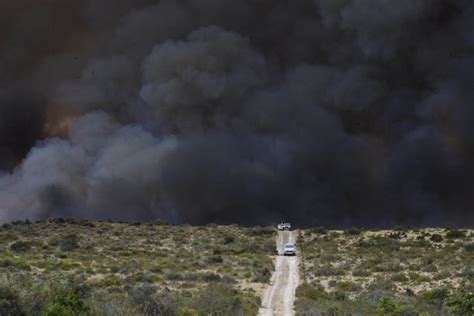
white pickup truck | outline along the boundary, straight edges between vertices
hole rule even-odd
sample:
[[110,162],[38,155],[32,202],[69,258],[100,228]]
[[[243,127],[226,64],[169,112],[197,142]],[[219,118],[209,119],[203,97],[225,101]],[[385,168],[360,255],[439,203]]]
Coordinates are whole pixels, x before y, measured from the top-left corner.
[[293,243],[289,243],[285,245],[283,249],[283,255],[286,256],[295,256],[296,254],[296,248],[294,244]]
[[278,230],[291,230],[291,224],[289,223],[281,222],[281,223],[277,225]]

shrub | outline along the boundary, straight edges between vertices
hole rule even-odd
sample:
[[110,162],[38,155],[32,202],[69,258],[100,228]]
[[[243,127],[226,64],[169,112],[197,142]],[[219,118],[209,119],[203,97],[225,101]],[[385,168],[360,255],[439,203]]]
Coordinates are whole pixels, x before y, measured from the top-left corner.
[[9,259],[4,259],[0,260],[0,267],[4,268],[9,267],[14,265],[12,261]]
[[257,269],[254,275],[253,282],[266,283],[268,283],[271,277],[271,272],[267,267],[263,267],[258,269]]
[[472,242],[468,243],[465,243],[463,246],[465,250],[470,252],[474,251],[474,243]]
[[356,246],[363,248],[375,248],[380,249],[386,251],[398,251],[400,248],[400,242],[397,240],[392,239],[385,237],[375,237],[369,240],[363,240],[356,242]]
[[10,231],[3,232],[5,233],[0,234],[0,243],[13,241],[18,239],[18,235],[14,232]]
[[333,295],[334,299],[338,301],[347,301],[349,298],[349,296],[343,291],[338,290],[333,293]]
[[314,275],[317,276],[332,276],[345,275],[346,271],[344,269],[335,267],[331,265],[323,265],[314,268]]
[[392,281],[397,282],[407,282],[408,280],[407,276],[405,274],[401,273],[396,273],[398,274],[394,274],[391,278]]
[[375,266],[373,269],[373,271],[378,272],[398,272],[403,270],[403,267],[398,263],[392,263],[388,262],[390,263],[386,263],[379,265]]
[[18,252],[25,252],[31,249],[31,245],[29,242],[23,241],[17,241],[13,243],[9,247],[11,251]]
[[2,262],[5,264],[10,265],[20,270],[29,271],[32,269],[25,259],[20,258],[12,261],[9,261],[7,258],[6,262]]
[[465,237],[465,233],[463,231],[457,230],[450,230],[446,233],[446,237],[452,239],[464,238]]
[[133,308],[129,301],[124,293],[111,293],[106,290],[99,290],[92,293],[92,296],[89,301],[90,306],[91,310],[90,315],[133,315],[138,314],[137,310]]
[[207,258],[206,262],[209,264],[213,264],[222,263],[223,261],[223,260],[222,256],[218,255],[213,255],[215,256],[211,256]]
[[147,302],[145,306],[142,306],[141,310],[143,310],[143,315],[147,316],[161,315],[173,316],[178,315],[177,307],[174,296],[169,293],[160,293],[160,296],[157,298],[153,298]]
[[360,267],[354,269],[352,273],[353,276],[363,277],[367,277],[372,275],[372,272],[364,268]]
[[438,273],[433,276],[433,279],[436,280],[440,280],[447,279],[451,277],[451,273],[448,271],[442,271]]
[[342,282],[337,282],[337,286],[336,284],[337,289],[343,291],[352,292],[359,291],[361,288],[362,287],[358,284],[354,282],[348,281],[340,281]]
[[225,245],[227,245],[234,242],[235,238],[235,237],[230,235],[226,235],[224,238],[223,243]]
[[464,290],[460,290],[460,291],[456,293],[448,299],[447,305],[451,313],[455,315],[474,315],[474,294],[468,292]]
[[146,305],[147,302],[151,301],[151,297],[155,294],[157,290],[156,287],[155,287],[148,285],[143,285],[145,286],[133,287],[127,292],[129,292],[129,296],[131,303],[135,305],[142,306]]
[[181,273],[177,272],[170,272],[165,274],[165,278],[169,280],[176,281],[183,280],[183,275]]
[[382,312],[386,312],[391,313],[399,312],[400,310],[397,306],[393,301],[393,300],[387,297],[382,297],[379,301],[378,306],[378,310]]
[[427,272],[437,272],[438,270],[437,266],[433,264],[427,264],[429,265],[425,265],[422,269],[422,271]]
[[70,295],[63,295],[60,294],[56,295],[52,304],[46,307],[43,313],[44,316],[64,316],[87,315],[89,311],[88,306],[83,302],[82,298],[77,295],[72,294]]
[[194,309],[187,307],[181,307],[179,310],[179,315],[184,316],[199,316],[199,313]]
[[[133,261],[129,261],[123,264],[119,271],[121,273],[127,275],[134,273],[137,271],[141,270],[142,268],[137,262],[132,260]],[[113,268],[116,269],[117,267]]]
[[348,229],[343,232],[347,235],[360,235],[362,231],[361,229],[353,227],[352,227]]
[[55,218],[48,220],[53,223],[61,224],[66,223],[66,219],[62,218]]
[[420,271],[422,269],[422,265],[418,264],[410,264],[408,267],[409,270],[412,271]]
[[248,230],[248,235],[253,236],[259,236],[270,235],[274,233],[274,230],[270,227],[253,227]]
[[206,315],[237,315],[242,313],[242,303],[237,291],[225,284],[221,283],[210,283],[207,287],[195,294],[189,307],[195,309],[199,314]]
[[18,296],[11,288],[2,286],[0,289],[0,315],[23,315],[25,314],[22,310],[20,301]]
[[202,280],[206,282],[218,282],[222,279],[220,275],[210,272],[209,272],[202,275]]
[[[417,272],[410,272],[409,271],[408,276],[411,281],[418,281],[423,280],[424,276],[420,274]],[[428,279],[429,281],[429,278]]]
[[329,298],[329,296],[327,292],[325,292],[323,287],[321,286],[318,287],[308,283],[304,283],[300,285],[299,285],[297,289],[296,290],[296,297],[299,298],[304,298],[312,300],[325,299]]
[[395,287],[394,283],[392,281],[388,280],[385,278],[380,277],[371,282],[367,289],[371,291],[393,291]]
[[430,276],[426,275],[420,275],[418,279],[419,282],[429,282],[433,279]]
[[226,275],[225,275],[221,278],[221,282],[229,284],[234,284],[238,282],[233,277]]
[[439,243],[437,242],[441,242],[443,241],[443,237],[439,234],[433,234],[430,238],[431,241],[435,242]]
[[66,252],[72,251],[78,249],[79,247],[79,237],[75,234],[70,234],[59,238],[57,238],[50,243],[50,245],[55,246],[59,246],[60,250]]
[[398,240],[404,238],[408,237],[407,236],[406,233],[399,231],[395,231],[397,232],[393,232],[389,233],[387,237],[392,239],[396,239]]
[[432,301],[435,300],[440,300],[442,301],[446,299],[448,295],[448,290],[446,289],[434,289],[430,291],[426,291],[422,293],[424,299]]

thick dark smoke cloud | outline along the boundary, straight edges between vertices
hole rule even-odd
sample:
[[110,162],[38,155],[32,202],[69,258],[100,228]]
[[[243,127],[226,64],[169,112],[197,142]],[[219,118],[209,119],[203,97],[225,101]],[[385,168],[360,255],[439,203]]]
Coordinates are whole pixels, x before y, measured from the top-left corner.
[[0,221],[65,216],[135,220],[163,219],[172,222],[265,224],[284,219],[303,224],[386,226],[396,224],[425,225],[474,225],[474,3],[469,0],[165,0],[43,1],[21,0],[0,5]]

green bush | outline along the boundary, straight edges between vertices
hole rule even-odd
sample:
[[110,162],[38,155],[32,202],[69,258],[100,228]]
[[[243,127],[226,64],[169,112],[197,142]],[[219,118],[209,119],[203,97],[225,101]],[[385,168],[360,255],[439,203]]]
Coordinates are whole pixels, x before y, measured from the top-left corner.
[[468,292],[464,290],[460,290],[460,291],[456,293],[448,299],[447,305],[451,313],[455,315],[474,315],[474,294]]
[[378,311],[391,313],[400,312],[400,308],[393,302],[393,300],[387,297],[383,297],[379,300],[378,307]]
[[64,295],[58,294],[54,299],[51,305],[47,306],[42,314],[45,316],[68,316],[83,315],[87,315],[90,309],[78,295],[71,294],[69,295]]
[[436,310],[440,310],[442,309],[447,298],[449,293],[447,289],[435,289],[431,290],[425,291],[421,293],[421,297],[428,305],[429,306],[433,306]]
[[432,301],[443,301],[447,298],[448,294],[449,293],[447,289],[434,289],[432,290],[423,292],[422,295],[425,300]]

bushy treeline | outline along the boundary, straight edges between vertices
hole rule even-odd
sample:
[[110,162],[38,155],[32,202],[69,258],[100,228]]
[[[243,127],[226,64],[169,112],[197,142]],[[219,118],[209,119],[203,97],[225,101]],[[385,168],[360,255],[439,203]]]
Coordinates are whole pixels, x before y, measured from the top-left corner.
[[199,290],[185,290],[175,291],[150,285],[129,286],[120,291],[109,289],[91,289],[87,285],[64,280],[56,280],[38,283],[27,277],[14,278],[5,275],[0,280],[0,315],[5,316],[37,315],[48,316],[107,315],[165,315],[169,316],[230,315],[256,315],[261,300],[251,292],[239,292],[230,285],[222,283],[212,282],[205,285]]

